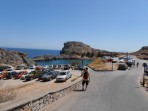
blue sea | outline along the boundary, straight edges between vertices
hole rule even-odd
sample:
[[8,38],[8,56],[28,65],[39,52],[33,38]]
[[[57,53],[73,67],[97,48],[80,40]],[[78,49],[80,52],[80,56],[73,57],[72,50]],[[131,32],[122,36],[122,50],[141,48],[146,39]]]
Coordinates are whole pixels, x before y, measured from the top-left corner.
[[[37,56],[48,55],[60,55],[60,50],[55,50],[41,49],[34,49],[20,48],[2,48],[8,50],[17,51],[21,52],[26,53],[28,58],[33,58]],[[47,65],[51,65],[64,64],[70,64],[72,60],[52,60],[48,61],[36,62],[38,66],[39,65],[43,66]],[[78,60],[74,60],[76,61],[82,64],[81,65],[81,67],[83,63],[83,66],[87,65],[92,61],[90,60],[82,60],[84,61]]]

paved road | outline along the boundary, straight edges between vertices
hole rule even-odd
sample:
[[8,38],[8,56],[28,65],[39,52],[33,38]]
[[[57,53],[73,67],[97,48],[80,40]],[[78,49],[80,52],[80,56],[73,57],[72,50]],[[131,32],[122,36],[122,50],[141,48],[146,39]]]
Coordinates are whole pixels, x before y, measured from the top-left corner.
[[[90,84],[87,90],[87,91],[84,92],[79,89],[75,92],[65,97],[46,107],[41,110],[44,111],[148,111],[148,93],[140,86],[139,82],[139,78],[140,76],[143,72],[143,68],[141,65],[139,68],[135,68],[130,70],[124,71],[104,72],[98,72],[90,71],[91,73],[91,79]],[[139,61],[142,62],[144,61]]]

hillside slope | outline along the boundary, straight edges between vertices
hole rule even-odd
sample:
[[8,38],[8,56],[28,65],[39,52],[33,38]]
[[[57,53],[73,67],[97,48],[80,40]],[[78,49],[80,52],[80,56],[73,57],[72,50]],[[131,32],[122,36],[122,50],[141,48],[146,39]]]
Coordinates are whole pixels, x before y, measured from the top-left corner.
[[27,58],[27,55],[21,52],[11,51],[3,49],[0,49],[0,64],[3,65],[3,64],[16,66],[17,65],[32,65],[36,63],[31,59]]

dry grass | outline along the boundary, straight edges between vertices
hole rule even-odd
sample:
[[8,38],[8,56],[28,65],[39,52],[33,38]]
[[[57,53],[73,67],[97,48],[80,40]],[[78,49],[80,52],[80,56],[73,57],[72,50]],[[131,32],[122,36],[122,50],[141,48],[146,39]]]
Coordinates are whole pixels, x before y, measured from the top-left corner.
[[100,59],[101,58],[96,58],[95,60],[91,62],[88,66],[92,68],[93,69],[99,70],[100,69],[104,68],[107,64]]
[[[107,63],[103,61],[99,58],[96,58],[95,60],[91,62],[88,66],[95,70],[103,70],[108,71],[112,70],[112,63]],[[113,70],[117,70],[119,64],[117,63],[113,63]]]

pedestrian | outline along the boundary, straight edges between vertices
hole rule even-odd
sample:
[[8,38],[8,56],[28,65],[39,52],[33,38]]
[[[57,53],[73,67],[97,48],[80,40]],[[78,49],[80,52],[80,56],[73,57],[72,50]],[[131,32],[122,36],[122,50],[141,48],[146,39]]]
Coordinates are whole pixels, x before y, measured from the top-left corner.
[[139,62],[137,62],[137,69],[139,65]]
[[[82,74],[83,80],[82,80],[82,90],[84,91],[85,90],[87,89],[87,87],[90,81],[90,75],[88,71],[88,68],[86,67],[84,70]],[[85,89],[84,89],[84,85],[85,85]],[[85,84],[86,84],[86,85]]]

